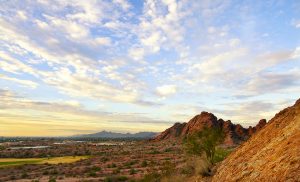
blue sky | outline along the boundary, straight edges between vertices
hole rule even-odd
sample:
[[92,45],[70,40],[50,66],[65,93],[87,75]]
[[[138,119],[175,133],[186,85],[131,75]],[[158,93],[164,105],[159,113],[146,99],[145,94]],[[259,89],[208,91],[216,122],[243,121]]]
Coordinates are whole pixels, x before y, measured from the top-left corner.
[[203,110],[213,112],[216,116],[245,126],[254,125],[261,118],[271,119],[276,112],[291,104],[300,96],[300,1],[269,0],[263,1],[206,0],[192,1],[181,0],[141,1],[114,0],[110,1],[48,1],[44,0],[30,1],[7,1],[1,0],[0,8],[0,136],[27,136],[40,135],[55,136],[68,135],[106,130],[122,132],[155,131],[162,131],[175,122],[185,122]]

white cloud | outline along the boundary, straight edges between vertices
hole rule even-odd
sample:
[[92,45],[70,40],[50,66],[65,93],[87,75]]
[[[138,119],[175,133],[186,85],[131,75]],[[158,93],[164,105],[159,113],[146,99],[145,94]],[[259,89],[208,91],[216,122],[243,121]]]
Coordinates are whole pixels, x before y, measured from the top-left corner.
[[234,64],[238,64],[240,60],[239,59],[247,54],[247,49],[243,48],[232,50],[226,52],[220,53],[216,55],[209,57],[205,59],[200,63],[194,64],[191,71],[193,72],[193,69],[200,71],[201,79],[204,81],[210,81],[207,79],[216,78],[213,76],[217,76],[225,72],[226,72],[227,69],[232,68],[233,63]]
[[299,59],[300,57],[300,47],[297,47],[292,54],[291,58],[294,59]]
[[[182,25],[184,17],[186,13],[183,9],[183,2],[180,3],[174,0],[154,1],[145,1],[143,12],[143,15],[140,20],[136,33],[137,37],[138,37],[137,42],[138,46],[141,50],[138,52],[144,52],[138,56],[129,51],[129,56],[135,59],[142,59],[144,55],[151,54],[155,54],[162,50],[175,49],[179,50],[184,46],[182,44],[185,32],[185,29]],[[133,48],[137,46],[135,45]]]
[[107,46],[111,45],[111,39],[107,37],[99,37],[95,39],[95,41],[97,44],[98,45],[103,45]]
[[0,79],[11,81],[15,82],[28,87],[32,88],[36,88],[38,84],[30,80],[19,79],[10,77],[0,74]]
[[126,11],[130,8],[131,8],[131,4],[130,6],[129,2],[126,1],[128,0],[113,0],[113,2],[121,6],[123,10],[127,10]]
[[[5,60],[0,62],[2,70],[17,74],[21,71],[33,74],[43,82],[55,87],[60,91],[68,95],[107,100],[114,102],[126,102],[139,104],[143,101],[138,90],[141,87],[142,83],[136,80],[134,76],[126,73],[119,73],[118,70],[105,71],[101,72],[101,65],[92,57],[82,52],[74,52],[73,46],[70,42],[62,44],[61,39],[58,33],[66,33],[72,38],[81,40],[71,40],[79,43],[83,46],[92,49],[97,49],[97,45],[103,45],[107,46],[111,44],[111,39],[108,37],[99,37],[94,40],[90,37],[88,27],[84,27],[75,22],[47,15],[46,16],[50,23],[42,27],[43,34],[38,38],[48,37],[43,33],[48,33],[55,36],[49,36],[51,39],[44,38],[43,41],[49,42],[48,46],[33,39],[29,38],[26,32],[20,32],[18,27],[11,22],[7,22],[5,19],[1,19],[1,35],[1,39],[11,45],[10,41],[16,46],[26,50],[27,53],[33,54],[36,58],[41,60],[49,66],[51,70],[43,71],[34,69],[28,66],[29,61],[24,60],[24,63],[17,60],[3,51],[0,56]],[[43,24],[39,20],[38,24]],[[56,25],[58,29],[52,27]],[[69,68],[73,68],[71,73]],[[109,81],[105,80],[107,78],[111,79]],[[111,60],[105,60],[109,63]],[[115,64],[113,60],[111,63]],[[14,54],[12,51],[10,54]],[[38,60],[36,63],[40,63]]]
[[90,33],[88,28],[80,24],[73,21],[70,21],[55,17],[50,16],[48,15],[44,15],[44,16],[50,23],[51,28],[58,29],[62,32],[65,32],[68,36],[69,38],[74,39],[81,39],[86,38],[88,37]]
[[143,48],[136,48],[132,47],[134,48],[129,49],[129,56],[135,60],[139,60],[143,59],[145,52]]
[[240,88],[241,89],[239,93],[246,95],[256,95],[277,93],[281,91],[285,91],[290,89],[291,87],[295,88],[300,82],[296,79],[300,77],[300,70],[298,69],[290,69],[292,70],[287,70],[283,73],[281,73],[263,72],[259,74],[252,77],[245,85]]
[[20,19],[25,20],[27,20],[28,17],[27,17],[25,12],[23,11],[17,11],[17,15]]
[[16,59],[6,53],[2,51],[0,51],[0,69],[1,69],[7,72],[18,74],[21,72],[25,73],[29,73],[33,75],[36,75],[35,70],[34,72],[33,68],[28,65],[27,65]]
[[291,23],[295,28],[300,28],[300,20],[297,20],[293,19]]
[[231,39],[229,40],[229,44],[231,47],[235,47],[239,45],[240,43],[240,39],[234,38],[235,39]]
[[165,97],[175,94],[177,91],[177,86],[175,85],[163,85],[156,88],[156,93],[160,96]]

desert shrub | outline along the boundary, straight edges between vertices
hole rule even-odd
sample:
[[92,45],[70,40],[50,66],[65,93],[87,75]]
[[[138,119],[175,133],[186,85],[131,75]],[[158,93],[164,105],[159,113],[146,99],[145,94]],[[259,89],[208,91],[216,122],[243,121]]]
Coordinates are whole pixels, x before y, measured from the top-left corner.
[[56,182],[56,179],[52,177],[47,181],[50,182]]
[[180,171],[181,174],[185,175],[190,176],[194,175],[195,171],[195,166],[193,165],[188,165],[187,163],[187,165],[183,167]]
[[144,160],[141,165],[141,167],[146,167],[148,164],[146,160]]
[[92,171],[88,173],[88,176],[92,177],[96,177],[97,176],[96,172]]
[[124,176],[120,176],[116,178],[120,181],[124,181],[128,180],[128,177]]
[[51,171],[50,174],[55,175],[59,174],[57,173],[59,172],[55,169]]
[[162,175],[165,176],[170,176],[175,173],[176,168],[175,164],[169,161],[167,161],[163,163],[162,171]]
[[136,173],[136,170],[133,168],[131,168],[130,171],[130,175],[132,175]]
[[85,155],[91,155],[91,151],[89,150],[85,150]]
[[171,175],[173,176],[163,177],[162,176],[161,182],[181,182],[186,181],[186,178],[184,176],[180,175]]
[[113,174],[119,174],[120,173],[120,169],[118,168],[114,170],[113,169]]
[[157,150],[152,150],[152,151],[148,153],[150,154],[159,154],[161,153]]
[[117,165],[113,163],[112,164],[108,164],[107,167],[109,168],[113,168],[117,167]]
[[15,180],[16,178],[13,174],[11,177],[10,175],[10,180]]
[[163,151],[166,152],[171,152],[172,150],[172,148],[167,148]]
[[109,176],[111,177],[106,177],[104,180],[104,182],[121,182],[126,181],[129,179],[125,176]]
[[189,135],[184,139],[184,146],[187,153],[191,155],[200,156],[204,153],[209,162],[213,164],[216,152],[216,146],[223,142],[224,138],[224,133],[221,128],[204,128],[202,131]]
[[156,172],[154,172],[152,173],[147,174],[141,179],[137,181],[141,182],[160,182],[161,176],[162,175]]
[[106,162],[110,160],[106,157],[103,157],[99,160],[102,162]]
[[128,151],[122,151],[122,153],[120,154],[125,155],[129,155],[131,153]]
[[23,172],[21,176],[21,178],[28,178],[30,176],[25,172]]
[[193,169],[194,167],[194,174],[199,175],[206,176],[210,175],[211,171],[210,169],[211,165],[209,161],[204,157],[193,157],[189,159],[186,165],[188,166],[192,166]]
[[214,156],[213,163],[216,163],[221,161],[225,159],[224,158],[230,154],[231,152],[231,150],[229,149],[220,148],[216,148],[215,154]]
[[100,171],[101,169],[101,168],[97,166],[94,166],[90,169],[93,171]]
[[0,151],[3,150],[5,150],[5,147],[1,145],[0,146]]
[[131,166],[137,163],[137,161],[135,160],[127,162],[126,161],[125,166]]

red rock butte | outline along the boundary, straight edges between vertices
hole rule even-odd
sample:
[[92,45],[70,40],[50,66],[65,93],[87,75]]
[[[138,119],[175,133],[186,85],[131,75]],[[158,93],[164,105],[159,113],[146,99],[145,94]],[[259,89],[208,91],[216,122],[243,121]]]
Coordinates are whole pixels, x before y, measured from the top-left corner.
[[187,123],[175,123],[174,125],[158,135],[152,141],[159,141],[173,139],[179,139],[185,136],[195,132],[200,131],[207,127],[208,128],[214,128],[212,127],[220,128],[224,131],[225,137],[224,144],[230,146],[238,145],[246,140],[252,135],[263,127],[266,123],[265,119],[260,120],[258,124],[254,127],[244,128],[239,124],[233,124],[230,120],[226,121],[222,119],[218,119],[214,114],[204,111],[200,114],[195,116]]

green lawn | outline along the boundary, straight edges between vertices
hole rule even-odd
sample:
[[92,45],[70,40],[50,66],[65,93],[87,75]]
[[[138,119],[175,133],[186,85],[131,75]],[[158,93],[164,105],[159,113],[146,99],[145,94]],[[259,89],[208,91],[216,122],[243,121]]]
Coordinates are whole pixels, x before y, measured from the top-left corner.
[[63,156],[65,157],[60,157],[42,158],[1,158],[0,161],[0,167],[6,167],[19,165],[30,164],[42,164],[47,163],[51,164],[66,163],[70,163],[85,159],[89,158],[91,156]]

